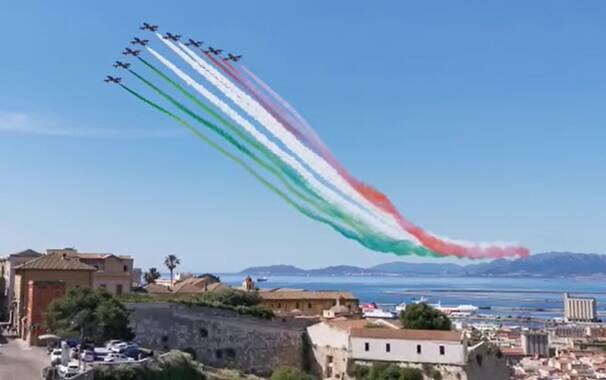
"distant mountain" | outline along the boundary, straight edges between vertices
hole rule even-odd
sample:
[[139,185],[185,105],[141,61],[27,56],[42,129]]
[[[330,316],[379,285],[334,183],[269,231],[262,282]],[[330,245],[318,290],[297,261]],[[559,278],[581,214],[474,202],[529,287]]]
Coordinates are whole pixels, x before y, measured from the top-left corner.
[[529,276],[544,277],[606,276],[606,255],[563,252],[550,252],[532,255],[530,257],[511,260],[502,259],[478,264],[461,265],[448,263],[417,263],[395,262],[381,264],[367,268],[343,265],[316,269],[306,270],[289,265],[278,265],[246,268],[239,274],[302,276],[349,276],[372,275],[418,275],[478,276],[515,277]]

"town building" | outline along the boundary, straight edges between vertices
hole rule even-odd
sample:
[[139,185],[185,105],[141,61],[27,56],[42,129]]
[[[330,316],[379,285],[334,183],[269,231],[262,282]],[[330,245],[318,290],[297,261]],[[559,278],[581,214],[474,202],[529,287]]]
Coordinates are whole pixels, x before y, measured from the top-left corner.
[[[75,287],[93,287],[95,268],[80,261],[77,257],[64,253],[58,252],[44,255],[20,265],[15,268],[15,283],[13,307],[13,312],[15,316],[13,319],[13,328],[16,329],[21,337],[25,338],[27,334],[25,327],[31,326],[31,322],[28,318],[27,306],[30,305],[29,292],[29,288],[30,281],[38,282],[49,281],[60,281],[64,283],[66,291]],[[37,315],[47,307],[42,303],[31,303],[35,309],[31,311],[32,315]]]
[[491,348],[483,342],[469,347],[464,333],[460,331],[449,331],[404,329],[394,324],[379,320],[345,319],[340,318],[321,322],[307,328],[308,335],[312,346],[314,368],[314,372],[322,378],[341,379],[350,379],[355,376],[350,371],[357,366],[369,366],[375,363],[392,363],[400,366],[420,369],[431,378],[477,380],[493,379],[504,380],[508,378],[508,372],[505,361],[497,355],[498,350]]
[[74,248],[66,248],[62,249],[48,249],[46,254],[64,254],[76,257],[83,263],[95,268],[96,270],[93,283],[93,288],[104,288],[113,294],[119,295],[125,293],[130,293],[132,288],[134,276],[133,273],[133,260],[130,256],[116,255],[109,253],[83,253]]
[[564,316],[566,321],[577,322],[593,322],[597,321],[597,308],[596,299],[591,297],[570,297],[569,293],[564,293],[563,297],[564,299]]
[[29,280],[27,288],[27,303],[22,335],[23,339],[30,345],[39,345],[38,336],[45,334],[47,331],[44,321],[44,313],[49,304],[54,300],[65,295],[66,289],[66,284],[62,281],[35,281]]
[[324,312],[339,304],[351,313],[357,313],[359,309],[359,301],[351,292],[325,291],[312,291],[279,289],[265,290],[261,289],[258,293],[262,299],[261,304],[270,309],[277,314],[286,314],[310,316],[322,316]]
[[28,249],[23,251],[9,255],[0,259],[0,302],[1,300],[0,311],[9,322],[12,321],[12,317],[10,303],[14,298],[14,292],[15,270],[16,267],[26,262],[42,256],[43,254],[31,249]]
[[547,332],[539,331],[524,331],[521,335],[521,346],[524,354],[529,356],[544,357],[549,357],[549,336]]

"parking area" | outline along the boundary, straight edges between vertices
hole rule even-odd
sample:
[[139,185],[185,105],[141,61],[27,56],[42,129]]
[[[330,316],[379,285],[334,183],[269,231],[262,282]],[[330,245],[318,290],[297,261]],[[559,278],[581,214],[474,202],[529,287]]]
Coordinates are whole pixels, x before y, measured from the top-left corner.
[[42,375],[42,369],[49,365],[49,358],[44,348],[36,347],[29,347],[24,341],[17,339],[7,340],[0,336],[0,379],[5,380],[40,380]]

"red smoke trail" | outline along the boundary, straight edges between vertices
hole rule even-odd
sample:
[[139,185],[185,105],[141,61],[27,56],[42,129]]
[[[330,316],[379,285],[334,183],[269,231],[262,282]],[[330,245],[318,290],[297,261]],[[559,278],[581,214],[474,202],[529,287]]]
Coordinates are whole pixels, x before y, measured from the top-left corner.
[[[349,173],[323,144],[314,143],[301,131],[292,125],[301,123],[289,123],[285,119],[293,119],[285,116],[284,112],[280,112],[279,108],[288,109],[288,107],[277,107],[274,103],[265,98],[259,90],[249,81],[245,78],[231,65],[227,62],[219,62],[208,53],[204,54],[220,69],[231,78],[244,90],[253,96],[280,124],[322,157],[362,196],[377,207],[392,216],[403,229],[418,239],[424,247],[443,256],[450,255],[465,258],[500,258],[512,256],[526,257],[529,253],[527,248],[515,246],[490,246],[484,247],[477,245],[468,246],[446,241],[427,232],[405,219],[398,211],[387,196],[375,188],[360,181]],[[255,75],[249,75],[259,84],[261,80],[255,80]],[[267,92],[271,94],[273,90]]]

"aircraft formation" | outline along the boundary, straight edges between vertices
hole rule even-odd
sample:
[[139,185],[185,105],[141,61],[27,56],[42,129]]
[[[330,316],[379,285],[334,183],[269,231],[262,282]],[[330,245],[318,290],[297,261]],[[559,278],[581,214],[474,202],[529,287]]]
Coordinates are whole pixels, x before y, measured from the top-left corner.
[[[220,57],[224,50],[211,47],[210,45],[206,50],[202,50],[203,41],[200,41],[189,38],[184,44],[185,46],[197,48],[207,54],[212,54],[221,58],[225,61],[230,61],[237,62],[242,59],[242,55],[236,55],[231,53],[227,53],[227,57]],[[160,26],[158,25],[143,22],[139,29],[143,31],[157,32]],[[134,37],[130,42],[130,45],[144,47],[149,43],[149,40],[138,37]],[[123,55],[137,57],[140,55],[141,51],[135,48],[126,47],[122,53]],[[174,42],[180,41],[182,35],[167,32],[161,37],[167,40]],[[121,82],[121,78],[108,75],[103,81],[107,83],[118,84]],[[130,63],[115,61],[112,67],[123,69],[129,69]]]

